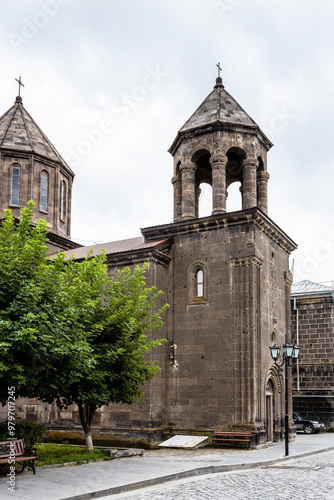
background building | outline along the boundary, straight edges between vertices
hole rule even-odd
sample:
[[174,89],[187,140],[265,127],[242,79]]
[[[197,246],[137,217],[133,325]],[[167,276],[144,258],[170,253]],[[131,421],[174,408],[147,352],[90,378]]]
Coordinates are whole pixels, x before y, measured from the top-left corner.
[[293,409],[309,416],[317,416],[324,421],[327,427],[334,427],[334,288],[333,283],[319,284],[305,280],[298,283],[293,284],[291,296],[292,340],[299,344],[301,349],[301,357],[296,367],[293,385]]

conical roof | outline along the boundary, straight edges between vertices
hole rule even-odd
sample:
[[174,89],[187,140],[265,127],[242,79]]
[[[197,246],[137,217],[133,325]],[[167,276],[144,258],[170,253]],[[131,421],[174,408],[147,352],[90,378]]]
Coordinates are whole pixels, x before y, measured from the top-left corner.
[[257,127],[256,123],[243,109],[237,102],[225,89],[223,85],[216,84],[212,91],[183,126],[180,130],[180,132],[185,132],[204,127],[218,123],[234,124],[239,125],[244,125],[252,127]]
[[24,107],[21,96],[18,96],[13,106],[4,114],[0,118],[0,149],[6,149],[34,153],[42,156],[54,161],[62,163],[71,173],[71,170],[52,144]]
[[195,132],[198,133],[204,132],[216,127],[244,127],[248,129],[252,129],[257,134],[268,150],[272,147],[272,143],[265,135],[257,124],[225,89],[222,83],[222,79],[218,77],[213,90],[181,128],[169,150],[173,155],[184,137]]

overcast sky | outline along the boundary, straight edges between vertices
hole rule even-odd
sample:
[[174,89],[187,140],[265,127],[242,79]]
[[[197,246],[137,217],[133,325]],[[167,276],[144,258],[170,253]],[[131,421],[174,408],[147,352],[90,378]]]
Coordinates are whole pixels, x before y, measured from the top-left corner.
[[[334,158],[334,64],[334,3],[330,0],[124,0],[1,0],[0,36],[1,78],[0,115],[11,107],[19,90],[15,78],[21,77],[25,86],[22,90],[23,104],[75,173],[72,206],[72,239],[86,245],[140,236],[140,228],[172,222],[172,157],[167,151],[180,128],[212,90],[217,74],[216,62],[221,61],[224,86],[275,144],[268,154],[269,188],[269,215],[299,246],[293,254],[295,282],[304,279],[320,282],[334,280],[334,235],[333,212]],[[203,189],[203,203],[209,199],[209,190]],[[230,203],[229,209],[239,208]]]

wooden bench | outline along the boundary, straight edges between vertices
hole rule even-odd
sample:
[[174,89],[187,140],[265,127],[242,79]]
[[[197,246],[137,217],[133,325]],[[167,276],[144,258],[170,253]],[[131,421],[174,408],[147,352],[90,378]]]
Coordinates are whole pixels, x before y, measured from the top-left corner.
[[24,443],[24,438],[15,440],[0,442],[0,464],[4,464],[13,465],[19,462],[23,462],[21,473],[27,467],[32,467],[33,473],[36,473],[34,461],[38,459],[37,452],[37,448],[26,449]]
[[219,443],[223,444],[227,443],[231,444],[236,443],[245,443],[247,446],[248,449],[250,447],[251,437],[251,432],[240,431],[232,431],[228,432],[228,431],[224,432],[226,431],[219,432],[221,431],[215,431],[212,439],[212,443],[215,444],[220,444]]

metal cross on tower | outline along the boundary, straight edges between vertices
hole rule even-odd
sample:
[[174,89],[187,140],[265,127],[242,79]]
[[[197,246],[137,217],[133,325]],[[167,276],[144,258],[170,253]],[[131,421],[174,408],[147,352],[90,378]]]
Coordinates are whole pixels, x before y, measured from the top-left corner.
[[16,82],[17,81],[19,85],[19,93],[18,95],[20,96],[21,85],[22,86],[24,87],[25,86],[21,81],[21,77],[18,78],[20,79],[15,78]]
[[220,67],[220,63],[219,61],[216,65],[218,69],[218,77],[220,77],[220,73],[222,70],[221,65]]

